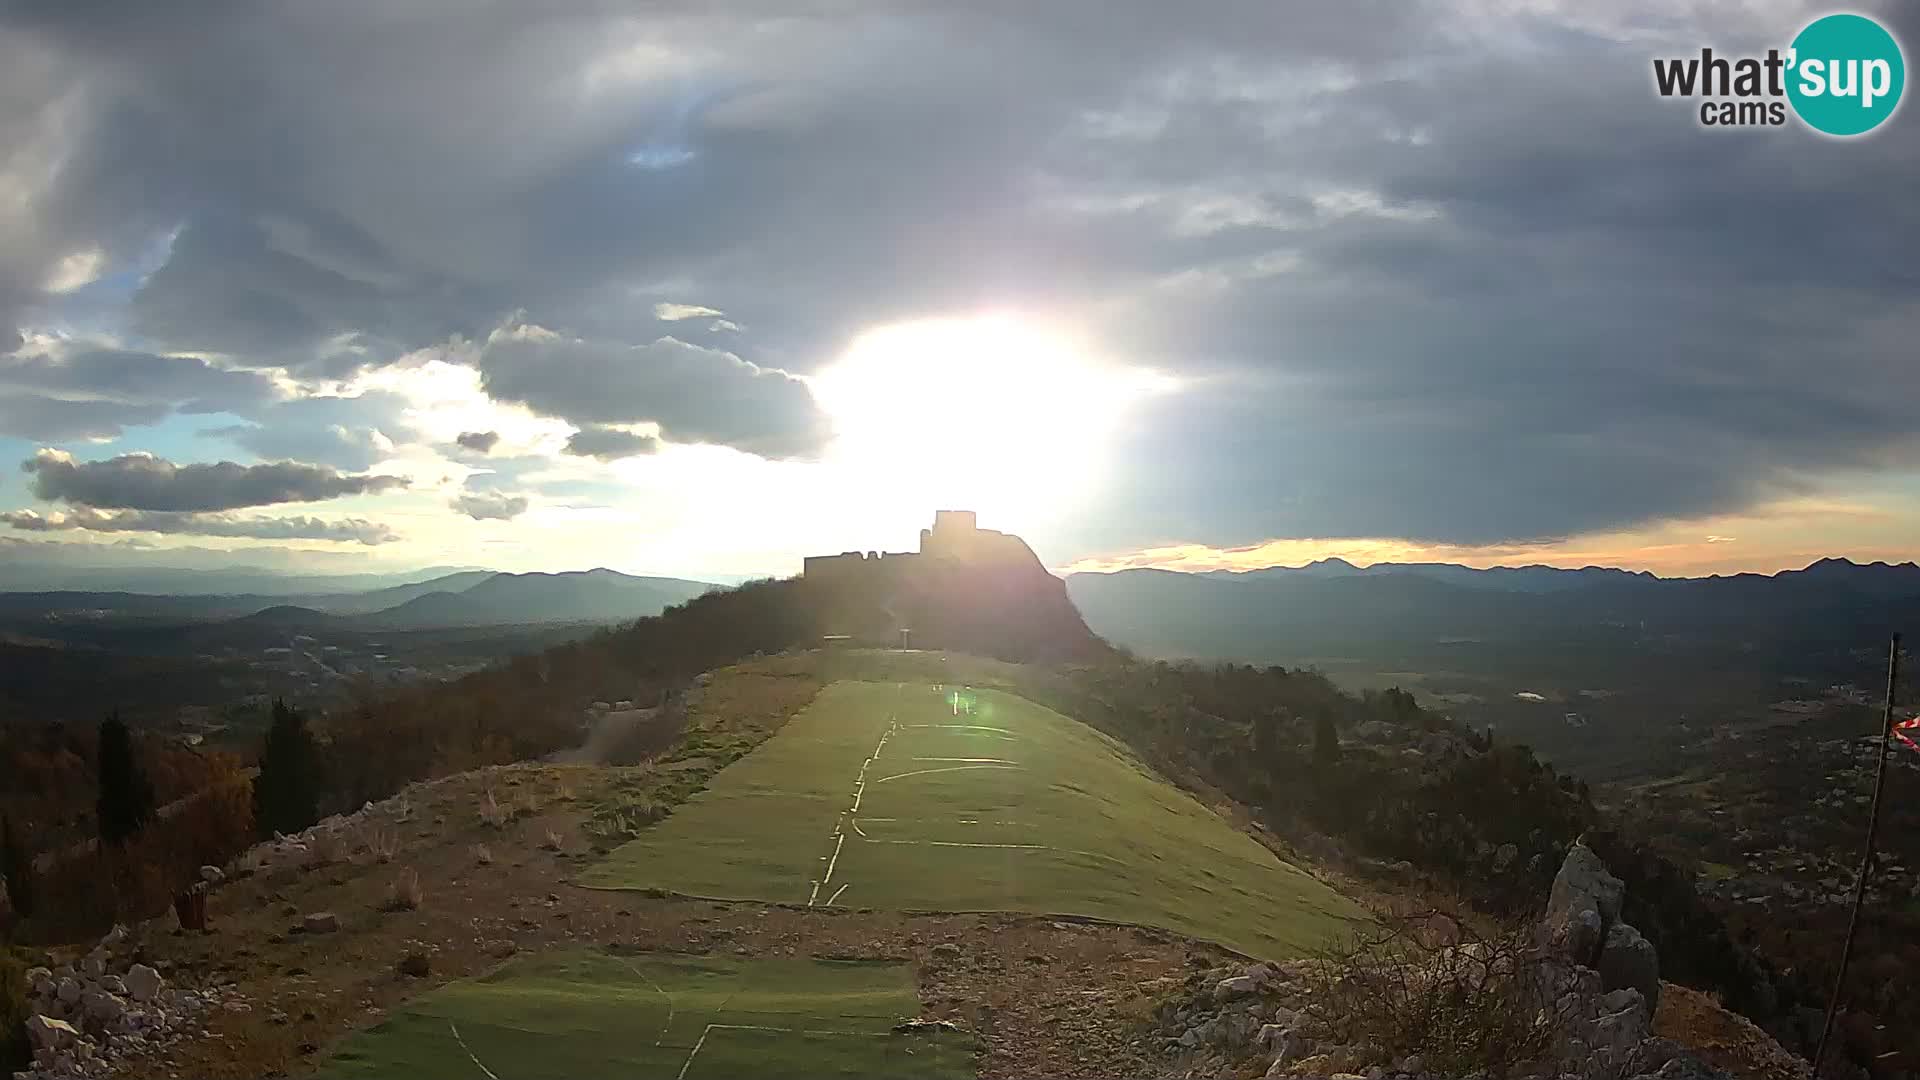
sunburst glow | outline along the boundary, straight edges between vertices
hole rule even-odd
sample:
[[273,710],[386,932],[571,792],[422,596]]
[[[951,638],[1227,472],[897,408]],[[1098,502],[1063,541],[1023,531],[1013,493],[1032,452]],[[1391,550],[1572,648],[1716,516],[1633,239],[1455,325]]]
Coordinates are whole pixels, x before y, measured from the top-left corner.
[[1146,371],[1105,363],[1085,344],[1064,333],[1010,315],[917,321],[877,329],[858,337],[838,362],[811,381],[815,398],[834,420],[838,436],[833,456],[865,478],[878,502],[919,507],[929,501],[972,508],[1008,525],[1045,519],[1102,478],[1113,435],[1131,407],[1146,395],[1171,388],[1171,381]]

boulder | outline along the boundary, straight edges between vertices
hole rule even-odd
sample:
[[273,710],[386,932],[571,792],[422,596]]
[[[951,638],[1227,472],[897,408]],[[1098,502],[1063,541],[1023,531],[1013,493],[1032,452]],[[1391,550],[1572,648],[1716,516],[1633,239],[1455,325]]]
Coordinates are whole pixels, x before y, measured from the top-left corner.
[[337,915],[331,912],[316,912],[305,915],[302,924],[304,931],[309,934],[316,934],[336,932],[339,928],[339,921]]
[[79,980],[70,976],[61,978],[57,983],[55,995],[60,1002],[67,1005],[74,1005],[81,999],[83,988]]
[[130,996],[136,1001],[144,1003],[153,1000],[165,982],[155,969],[145,964],[135,964],[128,972],[123,980]]
[[1651,1017],[1642,1002],[1636,1002],[1615,1012],[1602,1015],[1591,1026],[1587,1043],[1603,1064],[1616,1065],[1627,1064],[1643,1042],[1650,1036]]
[[1254,978],[1243,975],[1221,979],[1215,986],[1214,995],[1216,999],[1225,1000],[1240,997],[1250,996],[1258,992],[1259,986]]
[[37,1049],[45,1054],[54,1054],[80,1041],[80,1034],[73,1026],[61,1020],[37,1014],[28,1018],[25,1025],[30,1040]]
[[225,879],[225,873],[221,868],[211,865],[204,865],[199,868],[200,879],[205,883],[211,886],[217,886],[223,883]]
[[82,995],[81,1010],[88,1019],[102,1025],[110,1024],[119,1019],[125,1010],[124,1004],[115,996],[100,990],[91,990]]
[[1602,945],[1596,966],[1606,990],[1629,988],[1639,991],[1649,1015],[1657,1008],[1660,991],[1659,961],[1655,947],[1631,925],[1623,922],[1616,922],[1611,926]]
[[1554,880],[1546,911],[1541,923],[1541,937],[1549,948],[1577,964],[1592,966],[1611,924],[1618,919],[1624,895],[1624,884],[1610,873],[1597,855],[1583,843],[1575,842]]

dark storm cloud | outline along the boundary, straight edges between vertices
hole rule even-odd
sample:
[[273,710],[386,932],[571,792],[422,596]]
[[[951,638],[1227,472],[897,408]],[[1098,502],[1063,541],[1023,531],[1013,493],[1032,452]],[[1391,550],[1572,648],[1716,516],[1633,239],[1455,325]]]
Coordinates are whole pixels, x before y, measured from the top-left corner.
[[316,396],[286,400],[245,411],[250,423],[208,430],[205,434],[224,437],[264,460],[302,460],[349,471],[365,470],[386,457],[391,445],[411,441],[417,434],[405,418],[406,400],[391,393],[375,391],[352,397]]
[[455,441],[459,447],[482,454],[488,454],[500,439],[498,432],[492,431],[484,432],[463,432],[458,434]]
[[43,515],[31,510],[0,512],[0,522],[23,531],[47,532],[76,530],[105,533],[125,532],[192,535],[272,540],[320,540],[373,546],[398,540],[399,536],[384,524],[356,518],[328,521],[311,517],[244,517],[222,514],[159,512],[137,510],[106,512],[84,509]]
[[525,496],[493,491],[470,491],[456,496],[450,503],[453,509],[475,520],[510,520],[524,513],[529,508],[529,501]]
[[584,425],[653,421],[667,441],[723,445],[771,458],[807,457],[818,451],[831,432],[804,383],[782,371],[761,368],[730,353],[696,346],[671,337],[632,347],[562,337],[536,327],[521,326],[496,334],[480,352],[478,363],[486,392],[495,399],[523,403],[535,411]]
[[[1911,104],[1878,136],[1839,143],[1797,129],[1703,132],[1688,105],[1652,94],[1650,57],[1784,44],[1806,17],[1740,7],[1224,3],[1193,11],[1150,1],[943,5],[891,2],[574,9],[364,2],[215,5],[190,17],[174,6],[14,4],[0,33],[0,140],[13,150],[19,215],[0,210],[0,346],[56,309],[44,286],[61,258],[97,248],[114,267],[172,234],[169,258],[133,288],[128,321],[154,345],[333,375],[459,336],[478,342],[508,319],[556,332],[472,349],[490,392],[584,427],[654,421],[668,441],[715,442],[774,457],[809,455],[825,434],[801,383],[856,332],[887,320],[1008,307],[1083,325],[1106,354],[1189,380],[1139,414],[1113,464],[1113,498],[1079,528],[1084,544],[1382,534],[1459,541],[1541,537],[1745,506],[1849,468],[1881,469],[1912,450],[1920,380],[1907,344],[1917,333],[1920,148]],[[39,387],[0,405],[7,430],[107,434],[187,399],[104,400]],[[742,327],[719,351],[656,336],[657,304],[720,310]],[[1920,39],[1913,7],[1879,6],[1911,43]]]
[[202,413],[250,408],[272,398],[272,381],[258,372],[225,369],[198,358],[61,342],[43,351],[0,357],[0,434],[39,440],[115,436],[126,426],[156,422],[171,412]]
[[328,466],[290,462],[246,466],[230,462],[181,465],[147,454],[127,454],[100,461],[81,462],[58,450],[42,450],[22,464],[22,470],[33,477],[31,488],[36,498],[83,507],[193,513],[286,503],[320,501],[351,495],[379,492],[404,485],[400,477],[344,474]]
[[655,438],[611,427],[593,426],[576,431],[566,442],[564,451],[569,454],[609,461],[657,452],[659,443]]

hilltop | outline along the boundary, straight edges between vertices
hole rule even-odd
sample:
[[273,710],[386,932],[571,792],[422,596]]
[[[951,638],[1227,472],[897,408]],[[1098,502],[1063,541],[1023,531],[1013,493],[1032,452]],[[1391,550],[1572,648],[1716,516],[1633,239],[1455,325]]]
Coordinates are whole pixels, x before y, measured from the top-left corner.
[[[1626,919],[1660,952],[1632,967],[1636,997],[1609,998],[1620,1054],[1640,1046],[1660,976],[1708,988],[1743,1009],[1795,1006],[1690,891],[1685,874],[1635,842],[1610,836],[1584,785],[1516,746],[1497,745],[1397,691],[1356,696],[1297,668],[1198,667],[1136,662],[1098,639],[1023,542],[951,518],[927,531],[918,552],[813,562],[802,577],[703,593],[661,613],[433,686],[415,685],[317,720],[321,812],[331,816],[291,839],[220,851],[232,802],[196,803],[119,855],[142,871],[63,863],[44,884],[49,895],[96,897],[58,906],[25,924],[44,940],[79,942],[51,960],[88,966],[82,954],[108,920],[134,927],[103,964],[160,964],[183,996],[152,1037],[113,1046],[114,1068],[92,1074],[256,1075],[318,1068],[324,1076],[460,1074],[539,1060],[644,1077],[731,1075],[755,1057],[768,1075],[1102,1077],[1389,1064],[1384,1032],[1342,1032],[1332,1018],[1295,1015],[1312,978],[1302,957],[1337,947],[1349,930],[1449,897],[1463,928],[1536,907],[1585,833],[1620,878]],[[635,763],[544,766],[531,763],[579,745],[589,727],[618,716],[605,760]],[[206,904],[214,934],[174,934],[170,893],[209,880]],[[85,885],[106,872],[140,885],[109,899]],[[1622,995],[1630,984],[1594,974],[1576,993]]]

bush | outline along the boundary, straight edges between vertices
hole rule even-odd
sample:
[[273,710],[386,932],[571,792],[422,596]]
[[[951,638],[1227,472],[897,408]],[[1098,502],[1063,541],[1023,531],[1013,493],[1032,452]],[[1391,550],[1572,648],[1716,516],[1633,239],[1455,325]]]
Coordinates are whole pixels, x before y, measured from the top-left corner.
[[1426,918],[1390,917],[1313,960],[1307,973],[1313,1000],[1306,1013],[1337,1042],[1367,1046],[1397,1058],[1414,1053],[1425,1057],[1427,1070],[1443,1075],[1462,1075],[1481,1070],[1499,1078],[1553,1054],[1569,1019],[1558,1012],[1556,997],[1527,929],[1517,926],[1483,938],[1454,918],[1442,916],[1451,944],[1434,941]]
[[31,965],[27,956],[19,950],[0,946],[0,1074],[10,1075],[14,1071],[27,1069],[31,1064],[31,1050],[24,1022],[28,1015],[28,989],[24,975]]
[[417,872],[411,868],[407,868],[398,875],[390,892],[386,906],[388,911],[415,911],[424,903],[424,891]]

